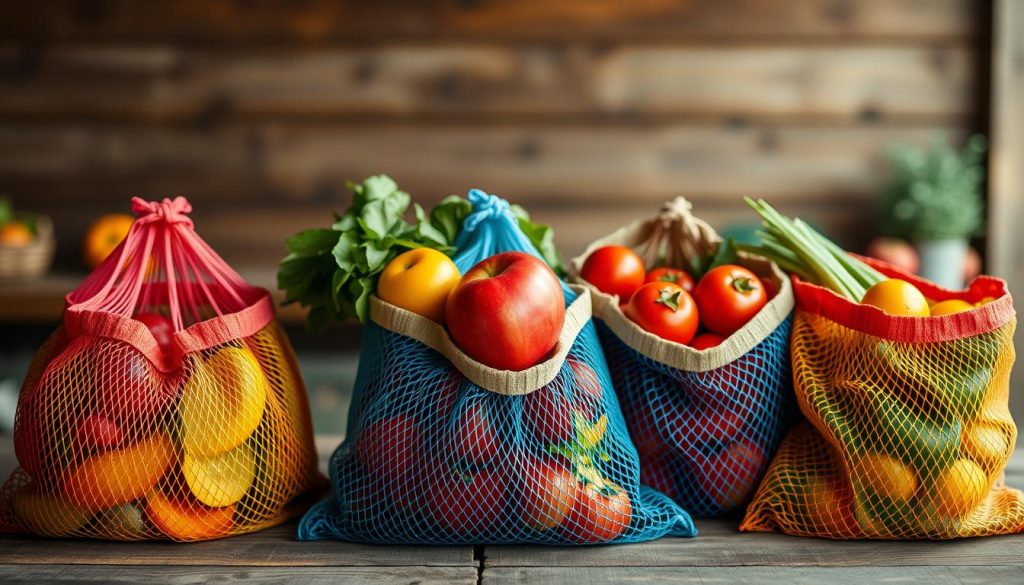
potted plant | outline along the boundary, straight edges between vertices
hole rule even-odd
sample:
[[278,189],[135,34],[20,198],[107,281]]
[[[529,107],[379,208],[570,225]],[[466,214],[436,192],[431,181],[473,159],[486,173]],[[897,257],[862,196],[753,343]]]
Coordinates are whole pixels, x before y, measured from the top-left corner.
[[982,157],[986,148],[984,136],[971,136],[962,150],[958,151],[942,140],[936,139],[930,148],[923,149],[902,145],[892,147],[889,152],[892,174],[880,197],[883,230],[886,235],[904,238],[914,243],[920,255],[920,275],[948,288],[962,288],[964,268],[969,238],[977,233],[983,225],[983,204],[981,190],[985,175]]

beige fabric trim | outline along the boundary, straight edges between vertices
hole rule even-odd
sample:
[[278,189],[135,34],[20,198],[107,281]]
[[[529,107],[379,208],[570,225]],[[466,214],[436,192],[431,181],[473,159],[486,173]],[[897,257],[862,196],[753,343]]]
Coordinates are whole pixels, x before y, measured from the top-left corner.
[[[648,358],[684,371],[706,371],[731,363],[748,352],[770,335],[790,314],[795,304],[790,278],[778,266],[764,258],[743,253],[739,254],[739,264],[749,269],[762,278],[772,280],[778,292],[753,319],[718,346],[702,351],[664,339],[644,330],[623,314],[619,307],[619,297],[601,292],[579,277],[579,271],[587,257],[596,249],[608,245],[623,245],[636,250],[648,266],[653,266],[662,252],[675,259],[667,265],[681,267],[684,257],[712,252],[721,239],[709,225],[689,214],[689,203],[680,198],[666,205],[662,213],[653,219],[634,222],[590,244],[582,254],[571,261],[572,281],[583,284],[592,291],[594,316],[600,319],[628,346]],[[675,244],[662,251],[653,239],[668,240]]]
[[556,347],[556,353],[548,359],[530,368],[520,371],[499,370],[485,365],[473,359],[457,347],[443,326],[420,315],[385,302],[373,294],[370,299],[370,317],[373,322],[390,331],[415,339],[445,356],[465,377],[478,386],[501,395],[512,396],[529,394],[551,382],[558,374],[575,340],[592,315],[592,299],[589,287],[569,285],[579,295],[566,310],[564,323]]

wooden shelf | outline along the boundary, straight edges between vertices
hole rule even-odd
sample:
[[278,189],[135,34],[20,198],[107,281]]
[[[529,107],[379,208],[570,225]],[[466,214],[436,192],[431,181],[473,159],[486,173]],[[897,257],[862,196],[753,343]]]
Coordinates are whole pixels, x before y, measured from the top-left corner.
[[[64,297],[82,281],[86,274],[54,272],[36,281],[11,283],[0,283],[0,323],[55,324],[60,321],[64,305]],[[252,284],[265,288],[270,291],[275,303],[279,320],[286,323],[301,323],[305,317],[305,310],[295,305],[280,306],[284,294],[277,290],[275,273],[272,269],[258,268],[239,269],[240,274]]]

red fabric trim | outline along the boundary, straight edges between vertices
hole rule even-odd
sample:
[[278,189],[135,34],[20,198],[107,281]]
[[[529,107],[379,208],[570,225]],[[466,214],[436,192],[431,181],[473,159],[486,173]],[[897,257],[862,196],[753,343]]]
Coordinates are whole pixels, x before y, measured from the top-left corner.
[[122,341],[136,348],[162,372],[171,372],[180,368],[181,360],[186,354],[200,351],[255,334],[269,323],[274,317],[274,308],[269,292],[261,288],[253,287],[244,293],[249,303],[247,307],[237,312],[212,318],[196,323],[173,335],[178,352],[169,356],[160,349],[148,328],[141,322],[109,312],[88,310],[78,310],[73,306],[66,307],[64,317],[64,325],[70,337],[89,335]]
[[851,254],[888,276],[905,280],[917,287],[927,297],[937,301],[953,299],[961,299],[974,304],[989,296],[997,300],[971,310],[944,316],[932,317],[913,317],[888,315],[876,307],[853,302],[824,287],[802,281],[795,275],[791,276],[798,309],[822,316],[850,329],[889,340],[910,343],[930,343],[956,340],[990,332],[1012,321],[1016,315],[1006,281],[992,276],[980,276],[971,281],[967,289],[960,291],[946,289],[882,261]]

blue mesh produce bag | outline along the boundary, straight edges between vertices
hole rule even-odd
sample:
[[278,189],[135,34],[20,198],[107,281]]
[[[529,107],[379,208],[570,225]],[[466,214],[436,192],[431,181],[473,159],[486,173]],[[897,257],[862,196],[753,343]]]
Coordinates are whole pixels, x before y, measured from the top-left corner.
[[[455,346],[441,325],[375,298],[371,299],[371,318],[364,331],[358,375],[348,424],[349,434],[329,460],[333,497],[313,507],[300,522],[298,537],[305,540],[333,538],[368,543],[465,544],[514,543],[581,544],[642,541],[666,535],[692,536],[697,533],[688,514],[668,497],[640,484],[639,457],[628,435],[591,316],[590,292],[563,284],[567,318],[554,356],[521,372],[495,370],[473,360]],[[455,264],[463,274],[480,260],[504,251],[524,251],[540,258],[505,201],[475,189],[468,194],[473,210],[465,219],[456,242]]]
[[[598,332],[626,420],[641,459],[641,480],[671,497],[696,516],[715,517],[740,509],[753,494],[794,413],[789,347],[794,300],[789,279],[773,264],[764,259],[740,254],[735,262],[755,272],[774,295],[754,318],[716,347],[702,351],[661,338],[640,328],[623,314],[618,305],[626,300],[591,289]],[[691,215],[689,203],[680,198],[665,205],[661,213],[650,220],[633,223],[594,243],[573,262],[577,272],[589,254],[604,245],[623,245],[638,251],[647,266],[689,267],[693,258],[706,258],[714,254],[721,240],[711,227]]]

